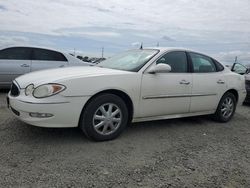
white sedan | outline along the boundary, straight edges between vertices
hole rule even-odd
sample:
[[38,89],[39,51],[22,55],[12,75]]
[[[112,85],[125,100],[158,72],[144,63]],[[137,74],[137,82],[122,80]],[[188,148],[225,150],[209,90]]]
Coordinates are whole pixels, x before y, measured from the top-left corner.
[[136,122],[212,114],[215,119],[221,122],[227,122],[233,117],[237,104],[241,104],[246,96],[245,83],[244,76],[232,72],[214,59],[205,55],[184,49],[164,48],[151,48],[149,49],[131,50],[117,55],[105,61],[101,62],[98,66],[86,67],[72,67],[48,70],[31,73],[16,78],[13,82],[11,90],[8,95],[8,101],[9,107],[15,116],[26,123],[42,127],[80,127],[85,134],[90,138],[97,141],[101,141],[113,139],[117,137],[131,121]]
[[15,78],[19,76],[27,73],[44,69],[48,69],[61,67],[72,66],[87,66],[91,64],[82,61],[77,58],[73,57],[72,55],[55,50],[51,49],[31,46],[13,46],[1,49],[0,50],[0,88],[10,88],[12,82]]

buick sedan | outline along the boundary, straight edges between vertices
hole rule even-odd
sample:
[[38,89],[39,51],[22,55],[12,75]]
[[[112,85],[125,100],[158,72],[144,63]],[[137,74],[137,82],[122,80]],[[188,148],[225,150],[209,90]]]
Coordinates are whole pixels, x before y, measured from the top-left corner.
[[82,67],[72,67],[48,70],[31,73],[18,77],[13,81],[11,90],[8,95],[8,101],[9,107],[15,116],[26,123],[42,127],[80,127],[86,136],[97,141],[102,141],[114,139],[122,132],[129,123],[136,122],[185,117],[211,114],[214,119],[220,122],[227,122],[233,117],[237,105],[242,103],[246,95],[245,83],[244,76],[234,73],[216,60],[206,55],[188,50],[175,48],[151,48],[126,51],[102,62],[98,66]]

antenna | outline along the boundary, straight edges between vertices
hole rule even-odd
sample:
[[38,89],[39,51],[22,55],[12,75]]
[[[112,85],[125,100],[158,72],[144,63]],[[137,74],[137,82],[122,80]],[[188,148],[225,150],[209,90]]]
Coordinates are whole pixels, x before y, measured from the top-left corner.
[[143,42],[141,42],[140,50],[141,49],[142,51],[143,47]]
[[104,47],[102,47],[102,59],[104,55]]

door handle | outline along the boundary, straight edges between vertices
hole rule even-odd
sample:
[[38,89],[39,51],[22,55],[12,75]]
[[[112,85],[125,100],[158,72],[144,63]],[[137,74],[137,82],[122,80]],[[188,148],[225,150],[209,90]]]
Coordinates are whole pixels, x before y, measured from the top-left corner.
[[179,83],[181,84],[188,85],[190,84],[190,82],[185,80],[181,80]]
[[61,68],[65,66],[66,65],[60,65],[59,67]]
[[27,64],[21,64],[23,65],[19,65],[22,67],[31,67]]
[[223,84],[226,83],[222,80],[218,80],[217,83],[219,84]]

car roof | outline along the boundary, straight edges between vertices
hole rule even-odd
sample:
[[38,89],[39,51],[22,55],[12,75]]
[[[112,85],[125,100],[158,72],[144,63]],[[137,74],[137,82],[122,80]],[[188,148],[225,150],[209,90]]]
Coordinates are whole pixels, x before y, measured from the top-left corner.
[[66,53],[61,50],[54,48],[42,46],[30,45],[9,45],[7,46],[2,46],[0,49],[0,50],[8,48],[22,47],[27,48],[36,48],[50,50],[60,52],[65,54]]
[[190,49],[181,47],[148,47],[143,49],[149,49],[160,50],[161,52],[176,51],[182,51],[191,52],[203,55],[209,57],[213,59],[216,59],[214,58],[209,55],[208,55],[205,53]]
[[[191,49],[180,47],[147,47],[143,49],[152,49],[159,50],[164,52],[165,51],[173,51],[178,50],[192,52],[201,53],[196,51],[195,51]],[[203,54],[202,52],[201,54]]]

